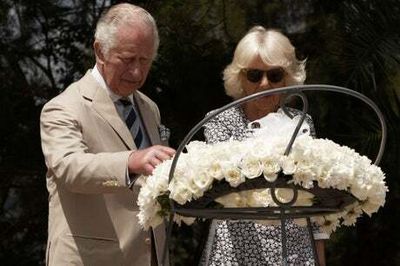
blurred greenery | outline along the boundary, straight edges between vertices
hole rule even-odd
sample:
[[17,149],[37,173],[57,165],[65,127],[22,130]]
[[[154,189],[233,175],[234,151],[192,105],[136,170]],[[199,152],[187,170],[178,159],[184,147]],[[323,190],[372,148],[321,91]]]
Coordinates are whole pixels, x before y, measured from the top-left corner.
[[[279,29],[290,37],[296,47],[298,56],[307,59],[308,84],[329,84],[347,87],[362,93],[374,101],[384,113],[388,127],[386,150],[380,165],[386,174],[386,181],[390,189],[385,207],[371,217],[362,217],[355,227],[341,228],[333,234],[327,244],[327,265],[400,265],[400,213],[397,205],[400,195],[398,178],[400,163],[400,38],[400,0],[319,1],[315,0],[256,0],[250,1],[216,0],[185,1],[181,0],[129,1],[148,9],[157,20],[161,41],[159,53],[143,91],[158,103],[165,124],[172,129],[171,145],[176,148],[192,127],[201,120],[208,111],[228,103],[230,99],[224,93],[221,72],[230,61],[236,44],[250,27],[258,24]],[[104,0],[1,0],[0,5],[0,102],[1,127],[0,134],[0,260],[2,265],[43,265],[47,228],[47,194],[45,186],[45,166],[40,146],[39,113],[44,103],[59,93],[94,65],[92,47],[94,26],[101,11],[118,1]],[[373,159],[377,154],[382,131],[377,118],[373,111],[357,99],[334,93],[308,93],[312,115],[315,121],[318,135],[352,147]],[[201,243],[206,233],[207,223],[198,223],[193,226],[175,227],[172,245],[172,260],[175,265],[194,265],[201,252]]]

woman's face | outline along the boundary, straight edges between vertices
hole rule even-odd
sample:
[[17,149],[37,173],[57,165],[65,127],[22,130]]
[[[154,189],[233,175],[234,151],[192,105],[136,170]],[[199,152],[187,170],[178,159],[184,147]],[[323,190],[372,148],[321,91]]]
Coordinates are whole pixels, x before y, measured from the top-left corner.
[[[259,56],[251,61],[247,68],[240,72],[240,76],[241,84],[243,91],[244,95],[242,96],[247,96],[255,93],[285,86],[285,72],[282,67],[268,65],[263,62]],[[271,112],[276,111],[279,105],[280,95],[278,94],[269,96],[265,96],[249,102],[250,105],[260,111],[265,110],[263,111]]]

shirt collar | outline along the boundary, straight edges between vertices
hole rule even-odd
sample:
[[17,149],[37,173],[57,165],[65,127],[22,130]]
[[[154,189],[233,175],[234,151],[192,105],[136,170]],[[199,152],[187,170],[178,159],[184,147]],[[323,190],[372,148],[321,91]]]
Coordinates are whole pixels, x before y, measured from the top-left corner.
[[[109,87],[106,83],[103,77],[99,71],[98,68],[97,63],[93,68],[91,72],[91,73],[95,80],[99,83],[100,87],[101,87],[106,90],[107,93],[113,102],[115,102],[122,98],[126,98],[121,96],[114,93]],[[133,94],[129,94],[131,95],[128,95],[128,99],[134,104],[133,98]]]

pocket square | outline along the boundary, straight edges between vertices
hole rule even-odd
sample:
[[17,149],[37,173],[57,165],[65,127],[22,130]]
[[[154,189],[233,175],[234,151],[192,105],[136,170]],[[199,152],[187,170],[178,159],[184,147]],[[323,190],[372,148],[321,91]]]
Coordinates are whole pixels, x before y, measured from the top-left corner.
[[159,128],[158,126],[161,141],[168,141],[170,137],[170,129],[165,126],[161,124],[160,123]]

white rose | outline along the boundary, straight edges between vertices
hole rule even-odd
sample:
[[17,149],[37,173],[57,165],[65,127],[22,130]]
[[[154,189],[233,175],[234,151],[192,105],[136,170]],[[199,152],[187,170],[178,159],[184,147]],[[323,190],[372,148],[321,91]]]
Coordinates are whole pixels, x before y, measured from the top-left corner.
[[277,178],[277,174],[280,170],[280,167],[278,162],[276,158],[274,157],[267,157],[262,160],[263,168],[263,174],[265,179],[269,182],[274,182]]
[[224,176],[223,173],[222,168],[219,162],[213,162],[207,170],[207,174],[217,180],[222,180]]
[[281,167],[284,174],[287,175],[292,175],[296,170],[296,166],[295,162],[292,158],[285,156],[283,156],[280,161],[280,167]]
[[254,157],[246,157],[248,158],[244,158],[241,163],[240,166],[242,170],[242,174],[246,177],[250,179],[252,179],[260,176],[263,171],[262,163],[257,159]]
[[192,193],[185,183],[179,181],[175,181],[171,183],[169,187],[170,193],[170,198],[182,205],[184,205],[186,202],[191,200],[192,198]]
[[200,172],[194,177],[193,178],[193,182],[200,190],[204,192],[205,191],[209,188],[213,181],[213,177],[209,175],[205,172]]
[[240,185],[241,183],[245,182],[245,178],[243,174],[241,172],[239,168],[232,166],[224,169],[223,170],[224,175],[225,179],[232,187],[236,187]]

